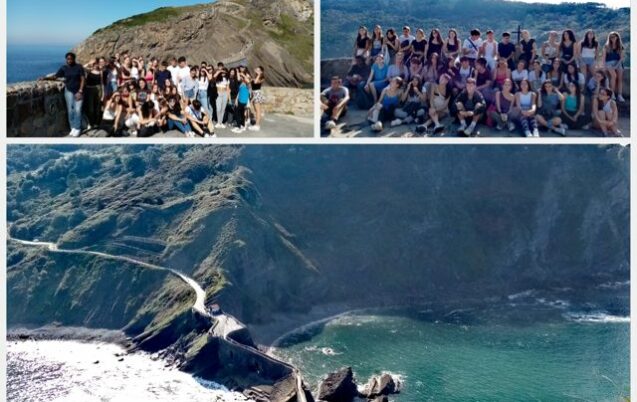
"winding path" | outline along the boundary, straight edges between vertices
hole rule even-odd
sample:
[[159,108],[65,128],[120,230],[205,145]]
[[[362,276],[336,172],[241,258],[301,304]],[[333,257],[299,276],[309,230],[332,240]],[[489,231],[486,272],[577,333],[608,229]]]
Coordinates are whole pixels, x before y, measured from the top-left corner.
[[53,253],[88,255],[106,259],[121,261],[140,266],[144,268],[167,271],[171,274],[176,276],[190,286],[196,294],[196,300],[192,307],[194,311],[209,319],[213,324],[209,331],[211,335],[220,337],[230,343],[251,353],[258,353],[263,357],[278,364],[282,364],[290,369],[294,377],[295,381],[297,400],[300,402],[307,402],[304,391],[302,377],[299,371],[293,366],[259,351],[251,347],[238,342],[232,338],[231,334],[237,330],[243,329],[244,325],[232,315],[224,313],[213,317],[207,310],[205,306],[206,294],[205,290],[192,278],[174,269],[160,266],[124,256],[119,256],[106,253],[79,249],[64,249],[59,247],[56,243],[24,240],[14,238],[11,234],[11,225],[9,225],[7,232],[7,240],[15,242],[27,246],[44,248]]

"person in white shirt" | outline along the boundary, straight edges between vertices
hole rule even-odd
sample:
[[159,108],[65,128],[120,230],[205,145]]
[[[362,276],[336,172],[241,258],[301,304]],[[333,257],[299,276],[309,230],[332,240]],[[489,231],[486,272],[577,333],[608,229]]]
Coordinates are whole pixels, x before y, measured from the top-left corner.
[[476,61],[480,54],[480,50],[483,44],[483,40],[481,38],[481,34],[479,30],[473,28],[470,38],[465,39],[462,50],[462,55],[466,56],[469,60],[471,66],[474,67]]
[[177,75],[179,67],[177,63],[177,59],[173,57],[170,61],[170,65],[166,68],[171,74],[171,79],[174,85],[177,86],[178,82]]
[[525,60],[519,60],[516,69],[512,71],[511,76],[514,86],[514,91],[516,92],[520,90],[520,83],[524,80],[528,80],[529,78]]
[[182,81],[187,80],[190,76],[190,67],[187,65],[186,58],[182,56],[178,60],[178,67],[176,72],[177,80],[176,84],[180,91],[180,95],[183,95],[183,88]]
[[482,55],[487,61],[487,66],[491,72],[496,68],[497,64],[497,56],[498,42],[494,40],[494,34],[493,30],[487,30],[487,38],[482,45],[481,50]]
[[402,35],[398,37],[399,47],[399,51],[402,51],[403,55],[403,59],[408,61],[411,56],[411,45],[415,38],[414,36],[410,34],[411,30],[409,26],[404,26]]

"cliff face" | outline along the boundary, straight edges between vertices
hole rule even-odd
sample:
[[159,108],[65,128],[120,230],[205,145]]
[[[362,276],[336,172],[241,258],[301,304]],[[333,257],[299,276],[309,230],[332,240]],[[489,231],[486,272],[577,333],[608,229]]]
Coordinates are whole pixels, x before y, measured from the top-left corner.
[[149,13],[135,16],[117,22],[96,32],[75,49],[82,63],[97,56],[109,56],[126,51],[134,55],[142,55],[147,58],[154,56],[160,59],[185,56],[191,64],[198,64],[203,61],[230,64],[246,60],[251,69],[261,65],[266,69],[267,85],[276,86],[310,87],[313,83],[313,4],[306,0],[282,0],[272,1],[250,0],[225,0],[209,4],[186,7],[161,8]]
[[[83,247],[132,257],[178,269],[193,276],[223,308],[248,324],[260,325],[290,313],[306,313],[311,307],[339,303],[350,306],[418,303],[504,296],[530,288],[545,289],[568,287],[582,292],[605,283],[629,280],[629,149],[616,146],[476,146],[388,147],[247,146],[242,148],[214,146],[128,146],[70,147],[14,146],[9,148],[8,213],[14,237],[59,242],[67,248]],[[60,282],[37,274],[39,265],[53,257],[43,252],[39,260],[24,259],[11,244],[9,248],[9,314],[21,315],[22,303],[34,294],[21,284],[29,283],[47,296]],[[48,264],[60,272],[71,269],[74,263],[58,259]],[[29,271],[28,281],[18,280]]]

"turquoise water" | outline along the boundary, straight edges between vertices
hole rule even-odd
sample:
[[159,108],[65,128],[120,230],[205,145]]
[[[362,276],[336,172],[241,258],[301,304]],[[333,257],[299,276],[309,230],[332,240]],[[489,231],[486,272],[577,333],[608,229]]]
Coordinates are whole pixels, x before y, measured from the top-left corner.
[[316,384],[327,373],[345,366],[352,366],[359,384],[365,384],[370,376],[385,371],[401,376],[404,381],[403,392],[393,399],[402,402],[433,400],[439,401],[532,400],[552,401],[573,400],[616,401],[629,394],[629,321],[624,318],[585,318],[580,322],[565,319],[522,325],[516,324],[512,321],[465,324],[423,320],[413,316],[358,315],[341,317],[325,325],[321,331],[305,341],[277,349],[275,353],[297,365],[311,384]]
[[7,45],[7,83],[12,83],[35,80],[45,75],[56,72],[65,62],[64,55],[74,46],[52,45]]

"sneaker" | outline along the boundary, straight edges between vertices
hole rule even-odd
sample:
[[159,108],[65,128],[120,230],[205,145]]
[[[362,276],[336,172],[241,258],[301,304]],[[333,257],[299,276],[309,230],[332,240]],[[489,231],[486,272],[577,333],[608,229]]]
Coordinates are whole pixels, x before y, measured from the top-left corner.
[[251,126],[247,129],[250,131],[260,131],[260,126],[256,125],[252,126]]
[[562,136],[566,136],[566,131],[564,127],[560,126],[561,127],[554,128],[553,132],[554,131]]
[[625,102],[625,101],[624,97],[620,94],[617,96],[617,100],[620,102]]
[[503,125],[501,124],[497,124],[496,126],[496,130],[499,131],[501,131],[503,129]]
[[508,128],[509,132],[511,132],[515,131],[515,127],[516,128],[514,123],[512,122],[508,122]]
[[69,137],[79,137],[81,133],[81,131],[77,129],[72,129],[69,134]]
[[382,131],[383,130],[383,126],[382,122],[379,121],[372,125],[372,130],[378,132]]
[[540,137],[539,131],[537,128],[533,130],[533,137]]
[[242,127],[238,127],[231,130],[233,131],[231,132],[239,134],[245,132],[246,130],[246,128]]
[[623,137],[623,135],[621,131],[619,130],[618,130],[614,133],[616,137]]
[[585,125],[582,128],[582,130],[590,130],[592,126],[590,123]]
[[532,131],[527,130],[524,133],[526,138],[527,137],[531,137],[535,136],[530,132]]
[[395,127],[400,125],[402,124],[402,120],[400,119],[396,119],[392,121],[391,121],[390,125],[391,127]]
[[325,129],[327,130],[331,130],[335,128],[336,128],[336,124],[334,120],[330,120],[325,123]]
[[92,125],[90,124],[88,124],[85,131],[89,131],[92,130]]
[[471,136],[473,133],[475,128],[475,124],[471,123],[464,131],[464,134],[467,136]]
[[435,125],[433,131],[434,129],[434,133],[438,133],[444,131],[444,126],[441,124],[439,123]]
[[408,116],[405,120],[404,118],[404,123],[406,124],[410,124],[414,122],[414,118],[412,116]]
[[137,130],[131,130],[130,132],[130,136],[135,137],[137,137],[138,133]]
[[458,132],[463,132],[465,131],[467,127],[465,122],[463,120],[458,129]]

